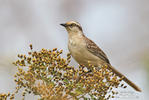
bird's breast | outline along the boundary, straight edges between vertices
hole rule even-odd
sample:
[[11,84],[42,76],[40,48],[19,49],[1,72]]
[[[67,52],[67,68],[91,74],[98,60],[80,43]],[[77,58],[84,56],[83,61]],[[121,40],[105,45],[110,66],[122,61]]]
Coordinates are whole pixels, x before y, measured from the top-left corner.
[[69,39],[68,48],[72,56],[75,58],[81,55],[82,55],[83,52],[85,48],[85,44],[84,41],[83,41],[79,39]]
[[86,65],[87,66],[88,65],[88,61],[92,62],[91,63],[91,64],[96,65],[97,61],[98,60],[100,59],[92,54],[87,50],[85,41],[81,39],[69,39],[68,48],[73,58],[80,64]]

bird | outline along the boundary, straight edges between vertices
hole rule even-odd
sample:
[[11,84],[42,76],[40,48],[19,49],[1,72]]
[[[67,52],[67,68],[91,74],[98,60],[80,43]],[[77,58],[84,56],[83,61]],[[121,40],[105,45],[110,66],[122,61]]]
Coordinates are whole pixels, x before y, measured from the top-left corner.
[[67,29],[68,37],[68,48],[70,53],[77,63],[81,65],[86,65],[84,66],[89,67],[89,63],[87,62],[90,62],[90,64],[99,67],[97,66],[101,66],[105,64],[109,66],[107,67],[112,70],[112,72],[116,74],[117,76],[122,77],[123,77],[123,81],[124,81],[130,86],[136,90],[136,91],[141,92],[141,89],[135,84],[131,81],[125,76],[116,69],[111,65],[109,60],[107,56],[93,41],[85,36],[83,32],[83,30],[80,24],[81,23],[79,23],[75,21],[68,21],[68,22],[60,24],[61,26],[65,27],[66,31]]

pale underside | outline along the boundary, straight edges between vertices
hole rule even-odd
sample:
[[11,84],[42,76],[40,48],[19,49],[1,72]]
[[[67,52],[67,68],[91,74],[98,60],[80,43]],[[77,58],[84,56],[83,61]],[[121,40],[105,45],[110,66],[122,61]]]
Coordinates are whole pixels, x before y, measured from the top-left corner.
[[99,66],[106,63],[109,63],[109,61],[103,51],[101,51],[101,49],[94,43],[86,37],[83,35],[82,37],[74,36],[70,38],[69,37],[68,47],[71,54],[74,59],[80,64],[82,64],[88,67],[88,62],[90,62],[90,64],[97,66]]

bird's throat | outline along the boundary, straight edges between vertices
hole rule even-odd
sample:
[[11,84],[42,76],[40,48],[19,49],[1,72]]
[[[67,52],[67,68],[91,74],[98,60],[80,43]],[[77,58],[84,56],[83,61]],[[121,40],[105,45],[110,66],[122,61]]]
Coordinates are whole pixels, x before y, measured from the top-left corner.
[[77,32],[68,32],[69,39],[71,39],[78,38],[78,39],[83,37],[83,33],[79,31]]

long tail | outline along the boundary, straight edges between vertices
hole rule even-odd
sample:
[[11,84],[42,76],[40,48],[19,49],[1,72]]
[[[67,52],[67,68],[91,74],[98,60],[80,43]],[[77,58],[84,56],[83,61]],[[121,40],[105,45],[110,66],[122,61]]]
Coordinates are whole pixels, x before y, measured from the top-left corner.
[[141,89],[135,84],[126,77],[121,73],[113,67],[111,65],[107,66],[117,75],[120,77],[124,77],[123,80],[129,85],[136,90],[136,91],[141,92]]

